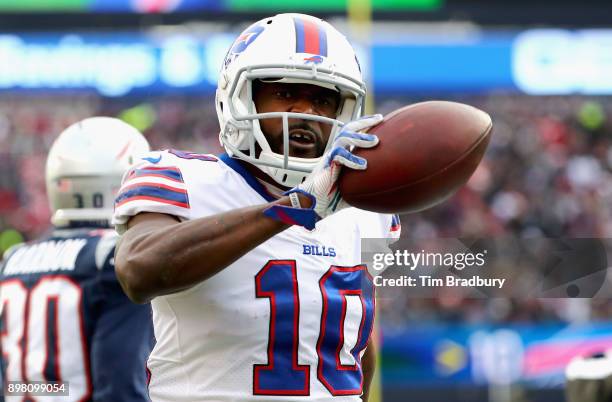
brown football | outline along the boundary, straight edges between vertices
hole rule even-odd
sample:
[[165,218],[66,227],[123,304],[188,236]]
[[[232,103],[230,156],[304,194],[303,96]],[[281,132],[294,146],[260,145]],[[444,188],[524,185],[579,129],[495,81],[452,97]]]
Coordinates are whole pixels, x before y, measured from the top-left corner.
[[422,211],[443,201],[455,193],[470,177],[482,159],[491,136],[492,122],[488,114],[474,107],[465,104],[445,101],[429,101],[406,106],[386,115],[383,121],[368,131],[379,136],[380,143],[371,149],[355,148],[354,153],[368,160],[367,170],[361,171],[343,168],[339,180],[340,193],[349,204],[362,209],[385,213],[405,213]]

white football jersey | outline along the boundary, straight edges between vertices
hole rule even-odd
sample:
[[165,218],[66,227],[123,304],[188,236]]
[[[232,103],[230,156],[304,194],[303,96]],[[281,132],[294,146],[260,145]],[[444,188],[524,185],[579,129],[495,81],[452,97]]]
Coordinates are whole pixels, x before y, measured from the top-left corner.
[[[361,356],[372,332],[374,311],[374,289],[371,276],[360,262],[361,237],[399,237],[399,221],[394,217],[349,208],[320,221],[313,232],[299,226],[291,227],[258,246],[211,278],[187,290],[155,298],[152,303],[156,343],[148,362],[150,373],[150,396],[153,401],[191,402],[196,401],[360,401],[363,383]],[[121,233],[129,217],[145,211],[172,214],[186,221],[268,202],[274,199],[265,189],[239,162],[224,155],[220,157],[175,151],[153,152],[127,175],[116,201],[114,222]]]

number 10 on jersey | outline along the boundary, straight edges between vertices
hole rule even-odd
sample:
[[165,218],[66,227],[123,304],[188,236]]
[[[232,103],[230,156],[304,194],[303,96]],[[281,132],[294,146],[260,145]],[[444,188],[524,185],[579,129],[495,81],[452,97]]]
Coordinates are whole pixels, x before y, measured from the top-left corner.
[[[360,265],[353,267],[331,266],[318,282],[323,302],[319,334],[316,346],[318,360],[317,367],[317,378],[332,395],[361,395],[363,387],[363,378],[360,355],[367,345],[373,327],[374,309],[374,285],[365,265]],[[310,395],[310,365],[298,364],[299,326],[300,302],[299,297],[296,264],[295,260],[274,260],[268,262],[255,277],[256,293],[257,298],[268,298],[270,302],[269,336],[267,352],[268,364],[255,364],[253,370],[253,392],[257,395]],[[359,324],[356,344],[350,351],[355,363],[351,364],[342,364],[340,356],[345,344],[345,328],[348,296],[357,296],[361,306],[361,320]]]

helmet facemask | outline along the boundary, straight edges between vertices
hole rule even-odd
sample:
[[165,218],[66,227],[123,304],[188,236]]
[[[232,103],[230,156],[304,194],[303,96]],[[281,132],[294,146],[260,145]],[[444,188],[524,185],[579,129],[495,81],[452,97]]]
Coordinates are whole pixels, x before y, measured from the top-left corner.
[[[223,113],[229,117],[221,131],[220,140],[230,155],[255,165],[283,186],[294,186],[301,183],[321,158],[304,158],[289,156],[289,119],[297,119],[314,121],[329,124],[332,128],[325,147],[325,152],[329,149],[334,138],[344,124],[359,117],[364,103],[365,87],[363,83],[341,73],[311,65],[297,65],[289,67],[285,65],[263,65],[241,69],[228,92],[229,103],[223,104],[217,99],[218,113]],[[335,90],[340,93],[340,102],[336,119],[311,114],[288,112],[276,112],[258,113],[253,100],[253,81],[273,78],[275,81],[293,84],[309,84]],[[267,139],[261,128],[260,119],[282,119],[283,131],[283,154],[273,152]],[[229,108],[226,110],[218,110],[222,108]]]
[[[330,124],[332,128],[325,149],[329,148],[335,137],[343,125],[361,116],[366,90],[355,51],[344,35],[327,22],[306,14],[288,13],[265,18],[251,25],[238,36],[227,53],[220,73],[216,95],[216,108],[220,126],[220,142],[230,156],[243,160],[257,167],[282,186],[292,187],[300,184],[316,165],[320,158],[289,157],[289,135],[290,119]],[[338,115],[331,118],[285,110],[273,113],[267,108],[264,113],[258,112],[253,101],[253,81],[258,80],[268,80],[272,79],[285,83],[308,84],[338,91],[341,97]],[[273,152],[261,128],[263,119],[281,119],[283,127],[283,152]],[[273,145],[279,146],[277,136],[281,133],[274,131]]]

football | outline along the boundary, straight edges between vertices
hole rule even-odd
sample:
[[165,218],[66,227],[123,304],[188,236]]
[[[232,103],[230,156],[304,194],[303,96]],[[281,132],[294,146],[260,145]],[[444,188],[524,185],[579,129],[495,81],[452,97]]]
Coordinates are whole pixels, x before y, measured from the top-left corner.
[[488,114],[474,107],[461,103],[442,101],[428,101],[407,106],[389,113],[380,124],[368,131],[378,136],[380,141],[376,148],[356,148],[353,153],[368,160],[367,170],[343,169],[339,179],[340,194],[351,206],[375,212],[388,213],[408,213],[421,211],[440,203],[455,193],[470,177],[482,159],[491,136],[492,120]]

